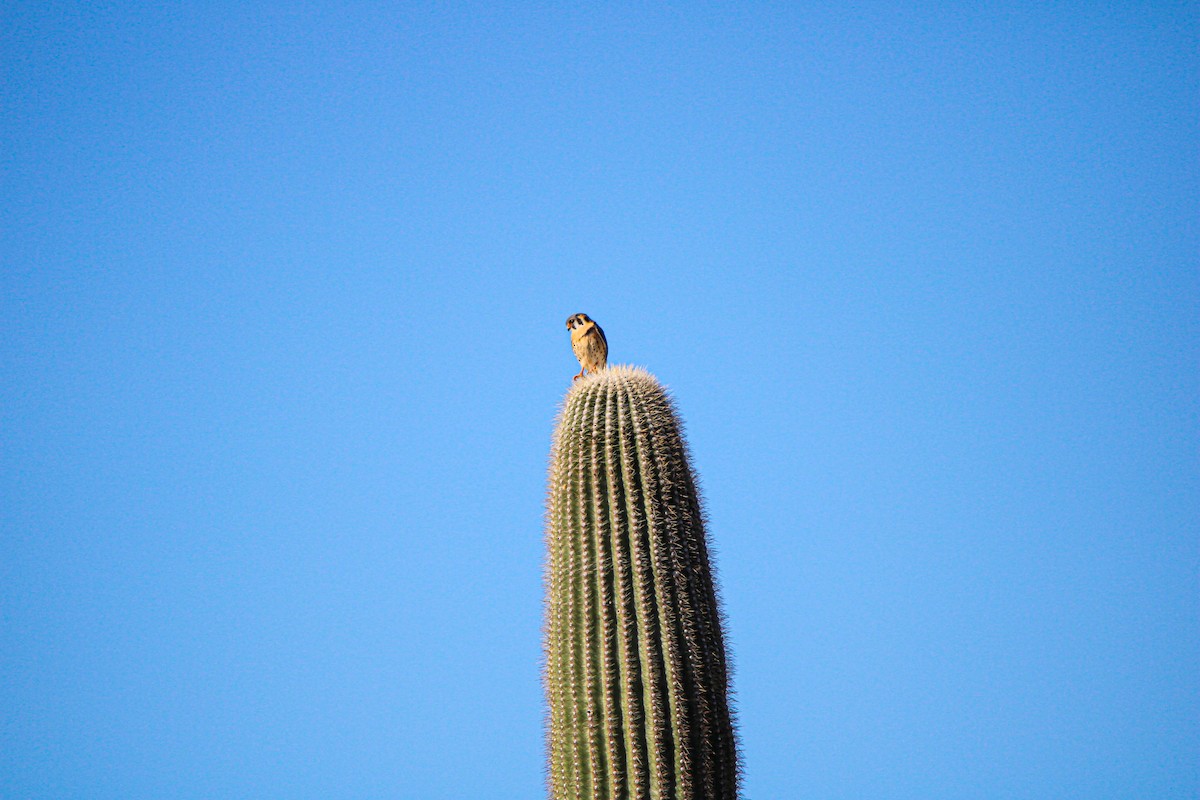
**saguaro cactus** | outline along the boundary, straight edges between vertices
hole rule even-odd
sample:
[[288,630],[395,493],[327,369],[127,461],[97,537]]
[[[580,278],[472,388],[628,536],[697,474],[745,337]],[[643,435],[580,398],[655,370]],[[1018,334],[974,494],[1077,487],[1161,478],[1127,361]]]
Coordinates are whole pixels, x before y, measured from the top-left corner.
[[549,783],[552,800],[735,800],[738,790],[738,755],[728,699],[728,675],[721,621],[696,483],[673,405],[656,379],[642,369],[614,367],[577,381],[567,394],[554,437],[547,509],[548,564],[546,573],[545,684],[549,705]]

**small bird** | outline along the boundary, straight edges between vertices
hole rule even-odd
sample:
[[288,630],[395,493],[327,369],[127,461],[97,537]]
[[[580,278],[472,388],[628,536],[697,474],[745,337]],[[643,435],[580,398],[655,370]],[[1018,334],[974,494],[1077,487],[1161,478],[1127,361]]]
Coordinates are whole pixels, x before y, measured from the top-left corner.
[[590,375],[606,368],[608,352],[607,342],[603,330],[585,314],[577,313],[567,319],[566,326],[571,333],[571,340],[574,353],[581,365],[581,370],[572,380],[576,380],[583,376],[585,369]]

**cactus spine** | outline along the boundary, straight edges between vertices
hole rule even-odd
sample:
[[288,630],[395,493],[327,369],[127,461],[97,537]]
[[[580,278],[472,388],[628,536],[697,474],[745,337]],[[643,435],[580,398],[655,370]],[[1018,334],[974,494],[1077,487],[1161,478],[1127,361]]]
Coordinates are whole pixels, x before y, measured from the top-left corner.
[[728,699],[728,675],[721,622],[696,484],[673,405],[656,379],[641,369],[614,367],[577,381],[567,394],[554,437],[547,512],[548,563],[545,632],[545,684],[549,705],[549,783],[552,800],[735,800],[738,782],[737,748]]

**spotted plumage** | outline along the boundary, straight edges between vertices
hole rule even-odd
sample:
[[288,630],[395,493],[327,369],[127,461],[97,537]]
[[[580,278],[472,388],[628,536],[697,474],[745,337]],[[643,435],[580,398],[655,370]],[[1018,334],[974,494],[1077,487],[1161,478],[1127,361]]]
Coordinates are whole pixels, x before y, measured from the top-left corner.
[[603,329],[585,314],[577,313],[567,319],[566,326],[570,332],[573,350],[582,367],[574,379],[582,377],[585,371],[589,374],[605,369],[607,364],[608,348]]

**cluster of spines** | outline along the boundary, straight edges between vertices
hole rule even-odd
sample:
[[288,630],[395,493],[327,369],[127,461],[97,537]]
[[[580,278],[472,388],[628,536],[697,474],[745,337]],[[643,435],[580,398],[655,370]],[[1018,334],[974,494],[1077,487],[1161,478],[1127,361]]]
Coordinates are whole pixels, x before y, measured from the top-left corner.
[[545,689],[549,700],[550,793],[555,800],[732,800],[738,793],[737,749],[728,699],[728,672],[720,617],[697,488],[676,414],[662,386],[643,370],[617,366],[578,381],[568,393],[555,435],[549,488]]

